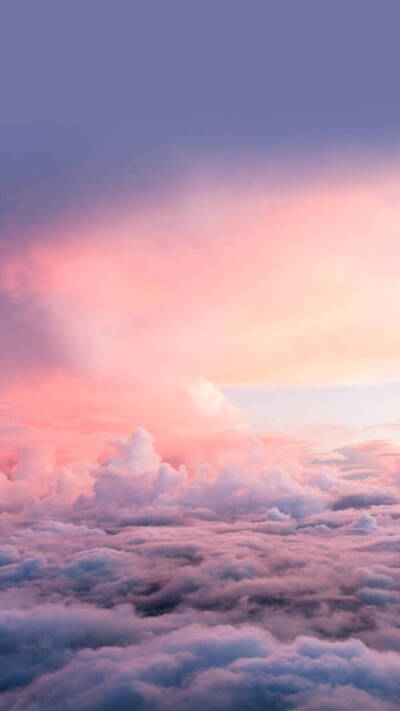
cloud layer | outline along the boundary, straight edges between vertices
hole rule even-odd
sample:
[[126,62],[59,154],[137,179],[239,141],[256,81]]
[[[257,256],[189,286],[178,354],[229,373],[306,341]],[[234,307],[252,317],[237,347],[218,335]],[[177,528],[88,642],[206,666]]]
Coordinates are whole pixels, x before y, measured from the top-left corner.
[[[80,473],[49,465],[44,489],[28,483],[47,462],[38,456],[15,462],[2,485],[2,543],[0,547],[0,708],[25,711],[112,710],[254,709],[343,711],[358,702],[371,711],[393,711],[398,706],[400,662],[398,527],[400,512],[396,456],[383,442],[347,449],[326,465],[303,458],[272,465],[267,446],[253,437],[218,462],[214,458],[193,473],[162,461],[147,430],[141,428],[115,442],[113,453]],[[366,452],[376,471],[372,481],[347,478],[365,463]]]

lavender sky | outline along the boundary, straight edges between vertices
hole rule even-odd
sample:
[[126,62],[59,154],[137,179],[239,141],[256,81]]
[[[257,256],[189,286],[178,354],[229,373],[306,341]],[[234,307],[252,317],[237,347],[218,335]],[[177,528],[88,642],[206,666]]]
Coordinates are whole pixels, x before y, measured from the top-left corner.
[[0,9],[0,561],[0,710],[19,711],[344,711],[361,703],[366,711],[394,711],[400,708],[400,529],[400,319],[399,278],[400,194],[399,3],[391,0],[271,1],[3,0]]

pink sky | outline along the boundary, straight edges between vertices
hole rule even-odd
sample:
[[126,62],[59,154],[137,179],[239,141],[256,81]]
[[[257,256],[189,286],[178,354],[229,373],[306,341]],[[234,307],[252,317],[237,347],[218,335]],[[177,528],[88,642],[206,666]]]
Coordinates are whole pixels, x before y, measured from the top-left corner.
[[60,446],[103,441],[118,432],[128,433],[135,425],[145,425],[163,441],[211,437],[228,428],[248,430],[250,411],[241,412],[227,401],[220,387],[255,384],[273,386],[368,384],[399,378],[400,340],[395,326],[400,320],[398,269],[400,172],[394,164],[384,167],[369,166],[369,171],[325,171],[302,186],[285,180],[263,180],[260,172],[256,186],[214,179],[195,180],[153,204],[127,206],[119,210],[52,227],[6,257],[1,267],[0,282],[3,294],[22,310],[24,317],[44,326],[55,352],[46,364],[31,364],[29,333],[12,363],[5,363],[0,388],[8,429],[2,437],[9,443],[21,437],[54,441]]

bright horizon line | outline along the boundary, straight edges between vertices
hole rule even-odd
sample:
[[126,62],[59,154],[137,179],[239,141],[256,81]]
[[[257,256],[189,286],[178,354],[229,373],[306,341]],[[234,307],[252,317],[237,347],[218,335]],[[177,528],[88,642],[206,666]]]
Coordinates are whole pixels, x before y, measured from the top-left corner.
[[215,383],[221,390],[235,389],[239,389],[243,390],[248,389],[283,390],[291,390],[295,389],[299,390],[312,389],[343,389],[371,387],[376,387],[400,383],[400,376],[396,378],[391,378],[368,380],[336,381],[338,382],[311,382],[307,383],[270,381],[231,381],[227,382],[215,381]]

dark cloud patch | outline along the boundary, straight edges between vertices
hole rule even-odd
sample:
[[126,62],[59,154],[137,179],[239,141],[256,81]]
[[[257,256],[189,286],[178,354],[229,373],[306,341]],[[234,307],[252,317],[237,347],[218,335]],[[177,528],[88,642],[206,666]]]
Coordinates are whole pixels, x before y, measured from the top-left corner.
[[359,509],[362,508],[367,508],[374,506],[392,505],[396,503],[396,500],[391,496],[378,491],[367,493],[357,493],[343,496],[334,501],[332,508],[335,511],[339,511],[351,508]]

